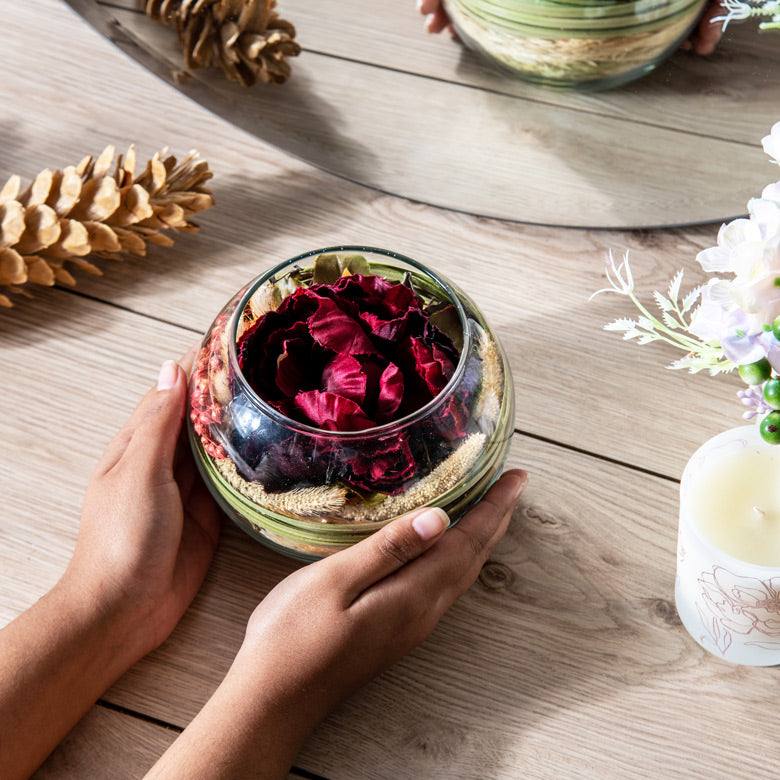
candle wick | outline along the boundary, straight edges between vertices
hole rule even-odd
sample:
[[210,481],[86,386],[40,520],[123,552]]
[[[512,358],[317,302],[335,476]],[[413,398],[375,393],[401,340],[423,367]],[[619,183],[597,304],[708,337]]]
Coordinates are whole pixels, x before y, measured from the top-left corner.
[[754,516],[756,520],[763,520],[766,514],[761,508],[757,506],[753,506],[752,511],[753,509]]

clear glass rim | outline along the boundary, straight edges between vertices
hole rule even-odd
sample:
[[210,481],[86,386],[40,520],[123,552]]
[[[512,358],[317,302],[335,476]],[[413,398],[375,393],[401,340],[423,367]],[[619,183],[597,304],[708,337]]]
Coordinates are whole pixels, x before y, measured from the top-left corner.
[[[231,316],[229,331],[228,357],[232,371],[242,389],[253,403],[273,420],[291,430],[312,436],[342,440],[357,440],[394,433],[424,418],[444,403],[462,377],[470,351],[472,337],[465,308],[451,283],[425,265],[400,253],[380,248],[362,245],[340,245],[311,250],[279,263],[257,277],[250,283]],[[286,416],[262,399],[249,384],[238,363],[237,346],[237,336],[239,323],[248,302],[256,290],[276,275],[309,258],[328,253],[357,253],[378,255],[408,264],[432,280],[445,294],[456,310],[463,333],[463,343],[458,362],[451,378],[443,389],[425,405],[398,420],[358,431],[331,431],[315,427]]]

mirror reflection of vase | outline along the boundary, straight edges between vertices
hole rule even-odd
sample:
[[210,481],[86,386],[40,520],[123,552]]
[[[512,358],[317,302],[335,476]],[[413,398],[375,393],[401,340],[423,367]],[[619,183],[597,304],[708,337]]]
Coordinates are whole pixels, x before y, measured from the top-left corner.
[[[285,85],[242,88],[212,69],[185,73],[175,32],[146,17],[133,0],[103,4],[97,0],[68,0],[71,5],[134,59],[224,119],[316,166],[378,190],[444,208],[518,222],[588,228],[648,228],[719,222],[738,216],[766,179],[766,161],[756,143],[777,119],[779,58],[778,33],[759,34],[754,24],[730,25],[714,56],[703,58],[676,48],[700,10],[701,0],[625,3],[605,5],[555,4],[558,13],[566,13],[574,54],[536,56],[537,80],[609,87],[652,70],[647,76],[601,93],[534,85],[502,70],[460,42],[424,33],[414,8],[372,0],[284,0],[284,16],[297,25],[304,52],[292,62],[292,76]],[[628,42],[617,42],[609,15],[625,11]],[[494,5],[530,13],[520,0],[504,0]],[[473,7],[477,0],[448,0],[448,7]],[[534,15],[546,15],[545,4],[534,3]]]

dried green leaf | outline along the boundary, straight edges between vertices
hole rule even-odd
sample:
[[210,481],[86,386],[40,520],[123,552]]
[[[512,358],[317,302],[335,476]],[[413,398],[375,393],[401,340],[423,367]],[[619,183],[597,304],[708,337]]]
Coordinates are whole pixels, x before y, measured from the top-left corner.
[[452,304],[446,304],[443,306],[429,309],[430,322],[448,337],[459,352],[463,349],[463,334],[459,316],[455,308]]
[[350,255],[342,255],[341,262],[342,273],[347,273],[355,275],[368,275],[371,273],[369,263],[363,255],[354,254]]
[[339,280],[341,272],[337,254],[324,254],[317,256],[314,262],[313,271],[313,282],[316,284],[333,284]]

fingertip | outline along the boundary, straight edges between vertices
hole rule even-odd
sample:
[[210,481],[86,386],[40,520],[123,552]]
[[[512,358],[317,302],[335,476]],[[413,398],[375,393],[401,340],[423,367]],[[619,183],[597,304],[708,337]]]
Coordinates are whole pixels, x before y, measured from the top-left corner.
[[516,503],[524,491],[528,481],[528,473],[521,469],[512,469],[504,473],[504,478],[511,480],[512,500]]
[[197,352],[200,346],[200,341],[191,346],[191,348],[183,355],[179,361],[179,364],[186,375],[189,376],[193,366]]
[[697,55],[701,56],[706,57],[713,55],[716,49],[716,44],[708,41],[703,42],[699,43],[694,46],[694,51]]
[[427,508],[414,517],[411,524],[413,529],[423,541],[429,541],[442,534],[449,526],[450,522],[448,514],[442,509],[438,507]]
[[178,382],[181,368],[174,360],[166,360],[162,365],[158,373],[157,386],[157,391],[166,391],[172,389]]

